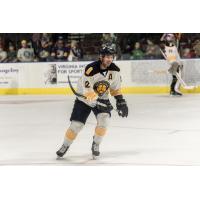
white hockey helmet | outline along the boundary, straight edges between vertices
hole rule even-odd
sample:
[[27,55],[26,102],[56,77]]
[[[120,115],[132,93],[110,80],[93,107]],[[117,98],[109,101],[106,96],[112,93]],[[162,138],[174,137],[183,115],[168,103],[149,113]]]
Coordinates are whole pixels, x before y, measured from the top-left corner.
[[175,35],[171,33],[167,33],[165,37],[165,41],[170,42],[174,42],[175,40]]

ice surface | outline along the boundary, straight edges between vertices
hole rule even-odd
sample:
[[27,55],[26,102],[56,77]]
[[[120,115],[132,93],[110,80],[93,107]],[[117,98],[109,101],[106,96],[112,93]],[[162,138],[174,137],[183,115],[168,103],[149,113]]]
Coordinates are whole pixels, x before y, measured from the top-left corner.
[[125,119],[118,117],[117,113],[113,110],[111,123],[107,133],[100,147],[101,153],[101,157],[97,160],[92,160],[91,151],[92,137],[94,133],[95,124],[96,120],[92,112],[86,125],[70,148],[63,160],[57,160],[55,153],[62,144],[65,131],[69,125],[69,120],[73,104],[74,96],[56,96],[48,95],[42,96],[38,95],[34,96],[0,96],[0,165],[34,165],[133,165],[200,165],[200,95],[185,95],[182,97],[171,97],[168,95],[157,95],[125,95],[129,108],[129,116]]

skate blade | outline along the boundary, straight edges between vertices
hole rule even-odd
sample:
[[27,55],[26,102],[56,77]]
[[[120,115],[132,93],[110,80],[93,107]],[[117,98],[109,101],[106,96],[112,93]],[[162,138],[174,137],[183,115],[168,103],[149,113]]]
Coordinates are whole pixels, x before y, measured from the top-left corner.
[[171,95],[170,93],[170,97],[174,98],[178,98],[184,96],[182,95]]
[[92,155],[92,159],[94,160],[98,160],[99,156]]
[[63,157],[61,157],[57,155],[56,161],[57,160],[63,160]]

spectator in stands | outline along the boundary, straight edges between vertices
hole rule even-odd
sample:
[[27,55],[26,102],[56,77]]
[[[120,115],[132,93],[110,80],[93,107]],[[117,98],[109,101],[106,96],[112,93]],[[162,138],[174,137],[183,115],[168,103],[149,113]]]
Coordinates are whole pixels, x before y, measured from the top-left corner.
[[48,33],[43,33],[41,39],[41,41],[43,41],[47,42],[49,47],[52,47],[53,45],[52,38],[52,34]]
[[4,38],[0,36],[0,45],[4,47],[5,47],[5,42]]
[[153,43],[154,42],[148,39],[147,40],[147,44],[145,56],[148,60],[149,59],[161,58],[161,54],[159,46]]
[[114,33],[103,33],[102,38],[102,42],[103,44],[107,44],[109,46],[115,45],[116,43],[117,38]]
[[36,55],[36,51],[37,53],[40,45],[41,35],[40,33],[33,33],[32,36],[32,44],[34,51],[34,52]]
[[68,61],[77,61],[81,59],[82,57],[83,59],[83,52],[82,50],[78,45],[77,41],[73,40],[71,42],[70,52],[69,54]]
[[200,40],[196,40],[194,43],[194,44],[193,48],[196,55],[196,57],[200,57]]
[[102,46],[111,46],[115,51],[116,55],[116,59],[120,59],[122,55],[121,48],[118,42],[118,37],[113,33],[104,33],[102,36]]
[[13,44],[11,43],[10,42],[8,49],[6,62],[17,62],[17,53]]
[[57,43],[56,41],[56,46],[52,49],[51,54],[51,58],[54,60],[58,61],[62,61],[67,60],[69,53],[68,49],[64,46],[64,41],[62,39],[58,39]]
[[7,52],[5,50],[4,52],[3,46],[0,42],[0,61],[1,63],[6,61],[7,56]]
[[21,47],[23,47],[19,49],[17,53],[17,57],[20,62],[32,62],[34,61],[34,57],[35,57],[33,48],[28,47],[27,42],[26,40],[22,40],[21,43]]
[[192,54],[190,50],[190,48],[186,48],[182,50],[182,56],[180,57],[185,58],[192,58]]
[[135,43],[135,48],[134,49],[131,53],[131,55],[130,59],[134,59],[139,60],[140,59],[144,59],[144,53],[141,49],[140,47],[140,43],[138,42]]
[[37,53],[38,58],[40,62],[50,61],[50,57],[51,49],[49,45],[48,41],[42,40],[40,43],[40,47]]

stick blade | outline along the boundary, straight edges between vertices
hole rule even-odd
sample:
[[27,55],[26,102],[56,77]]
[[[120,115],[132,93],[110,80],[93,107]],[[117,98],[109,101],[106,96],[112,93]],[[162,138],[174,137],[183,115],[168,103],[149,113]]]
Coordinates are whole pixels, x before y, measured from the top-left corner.
[[198,87],[194,86],[184,86],[183,88],[187,90],[192,90]]

